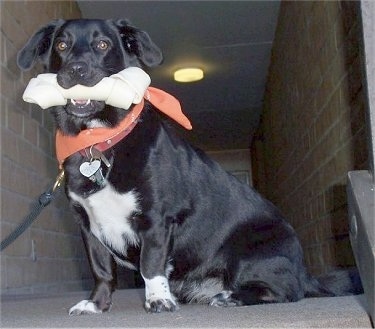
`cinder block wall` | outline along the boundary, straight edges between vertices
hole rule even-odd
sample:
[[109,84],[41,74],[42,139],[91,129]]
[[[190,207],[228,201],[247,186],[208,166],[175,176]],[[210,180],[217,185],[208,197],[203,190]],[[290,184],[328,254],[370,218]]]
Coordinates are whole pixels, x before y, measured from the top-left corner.
[[[57,165],[54,155],[54,129],[49,115],[38,107],[29,105],[22,101],[22,93],[30,78],[41,72],[36,69],[25,73],[20,72],[16,64],[16,54],[30,36],[45,23],[55,18],[76,18],[81,16],[75,1],[1,1],[1,91],[0,95],[1,135],[1,239],[8,235],[29,211],[31,202],[43,192],[55,178],[57,173]],[[41,217],[13,244],[1,253],[1,294],[33,293],[81,289],[91,277],[84,254],[84,249],[74,221],[69,214],[65,196],[61,192],[55,201],[43,212]]]
[[346,195],[347,174],[349,170],[367,168],[367,152],[365,126],[364,98],[362,89],[359,38],[360,25],[358,13],[359,2],[323,1],[286,1],[281,3],[280,13],[272,55],[272,63],[270,67],[261,125],[252,148],[253,179],[256,187],[279,207],[295,227],[303,245],[308,266],[313,273],[323,273],[335,266],[354,265],[348,234],[348,225]]

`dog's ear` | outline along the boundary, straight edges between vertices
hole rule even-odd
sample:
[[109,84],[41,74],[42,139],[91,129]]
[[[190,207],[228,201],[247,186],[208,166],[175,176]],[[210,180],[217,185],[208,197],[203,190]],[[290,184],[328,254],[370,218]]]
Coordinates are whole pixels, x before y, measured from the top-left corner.
[[122,41],[124,47],[127,52],[135,54],[142,63],[149,67],[157,66],[162,62],[163,58],[162,53],[158,46],[156,46],[147,33],[132,26],[131,26],[127,20],[122,19],[114,22],[114,23],[120,34]]
[[18,52],[17,59],[17,63],[19,67],[23,70],[29,70],[35,65],[37,61],[40,61],[45,67],[48,66],[48,60],[51,49],[52,44],[54,35],[58,27],[62,25],[66,20],[58,19],[60,20],[54,20],[38,30],[28,41],[24,47]]

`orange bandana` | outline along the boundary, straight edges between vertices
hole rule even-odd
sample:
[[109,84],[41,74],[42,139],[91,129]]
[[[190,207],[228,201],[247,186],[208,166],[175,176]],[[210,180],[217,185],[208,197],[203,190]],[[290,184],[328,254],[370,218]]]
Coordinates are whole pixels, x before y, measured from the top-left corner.
[[[113,141],[119,136],[126,136],[126,131],[130,132],[135,125],[144,107],[144,100],[142,102],[134,106],[127,116],[121,121],[119,125],[113,128],[106,128],[102,127],[98,128],[92,128],[81,131],[77,136],[69,136],[65,135],[58,129],[56,133],[56,154],[60,167],[61,167],[65,159],[71,155],[84,149],[101,143],[105,143],[109,145],[114,145]],[[157,88],[149,87],[146,92],[144,98],[152,104],[159,110],[174,120],[188,130],[193,129],[189,120],[183,113],[179,101],[171,95]]]

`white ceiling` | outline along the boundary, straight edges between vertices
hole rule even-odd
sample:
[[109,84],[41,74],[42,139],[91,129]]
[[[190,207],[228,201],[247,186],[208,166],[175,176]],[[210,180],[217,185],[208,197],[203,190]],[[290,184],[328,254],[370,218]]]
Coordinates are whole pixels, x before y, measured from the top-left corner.
[[[161,66],[150,71],[153,86],[163,89],[177,97],[181,102],[185,113],[190,117],[193,125],[193,132],[181,131],[192,143],[207,150],[247,148],[254,130],[258,123],[262,104],[273,39],[279,10],[279,1],[85,1],[79,0],[78,3],[84,18],[127,18],[135,26],[147,32],[164,53],[164,61]],[[188,84],[175,83],[172,78],[174,69],[184,66],[200,66],[205,72],[205,78],[201,81]]]

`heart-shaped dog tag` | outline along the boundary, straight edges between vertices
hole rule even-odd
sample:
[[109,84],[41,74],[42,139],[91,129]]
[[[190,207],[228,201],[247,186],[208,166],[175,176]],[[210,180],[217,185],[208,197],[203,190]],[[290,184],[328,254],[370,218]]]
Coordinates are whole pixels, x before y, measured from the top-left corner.
[[86,162],[82,163],[79,169],[81,174],[85,176],[86,177],[90,177],[96,173],[99,169],[101,164],[100,160],[94,160],[90,162]]

